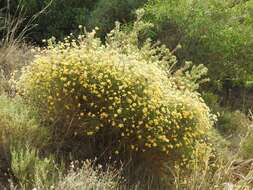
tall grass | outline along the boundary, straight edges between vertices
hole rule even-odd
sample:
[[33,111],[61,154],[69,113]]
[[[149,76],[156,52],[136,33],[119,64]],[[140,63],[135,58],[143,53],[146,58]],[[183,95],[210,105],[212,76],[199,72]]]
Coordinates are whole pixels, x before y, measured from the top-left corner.
[[36,27],[35,21],[36,21],[38,17],[46,11],[50,6],[53,1],[54,0],[50,0],[46,6],[30,18],[26,18],[24,13],[25,13],[24,7],[22,7],[22,3],[19,3],[14,13],[10,13],[12,8],[10,2],[10,0],[6,0],[6,7],[0,9],[0,34],[2,34],[2,37],[0,45],[6,47],[10,46],[14,46],[23,42],[29,32]]

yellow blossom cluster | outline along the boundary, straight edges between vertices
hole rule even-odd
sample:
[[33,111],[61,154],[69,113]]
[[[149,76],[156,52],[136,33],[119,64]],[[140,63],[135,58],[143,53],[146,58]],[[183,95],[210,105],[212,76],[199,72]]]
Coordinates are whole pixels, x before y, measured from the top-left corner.
[[111,141],[113,146],[111,152],[118,154],[122,152],[143,153],[157,153],[169,158],[180,154],[184,159],[192,157],[196,143],[200,142],[205,133],[211,126],[208,108],[197,94],[191,91],[178,89],[163,68],[159,66],[159,59],[155,59],[146,52],[139,52],[127,43],[122,50],[114,43],[103,45],[100,40],[96,39],[93,32],[79,36],[78,40],[65,39],[65,41],[54,44],[50,41],[49,46],[39,52],[33,63],[26,67],[17,85],[20,92],[28,101],[37,107],[45,120],[52,123],[59,123],[62,131],[89,138],[99,138]]

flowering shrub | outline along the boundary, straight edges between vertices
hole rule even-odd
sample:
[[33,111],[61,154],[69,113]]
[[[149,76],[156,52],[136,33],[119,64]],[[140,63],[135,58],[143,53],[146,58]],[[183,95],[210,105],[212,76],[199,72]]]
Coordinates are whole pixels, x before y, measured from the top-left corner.
[[[108,36],[104,46],[99,39],[95,38],[95,31],[78,36],[78,41],[68,36],[64,42],[55,42],[51,39],[47,48],[40,50],[34,62],[25,69],[17,86],[24,98],[31,103],[37,106],[44,120],[53,124],[55,131],[61,138],[69,137],[85,140],[90,139],[90,144],[95,143],[93,151],[95,156],[110,155],[123,159],[142,154],[143,160],[155,161],[162,160],[171,161],[181,159],[185,161],[194,157],[195,144],[204,144],[204,134],[211,127],[212,123],[210,119],[209,110],[197,93],[182,85],[186,83],[187,77],[182,77],[178,74],[173,76],[172,67],[176,62],[176,58],[164,47],[154,46],[148,41],[141,46],[138,42],[138,35],[142,29],[149,26],[139,20],[133,25],[133,31],[129,33],[121,31],[119,24]],[[87,151],[84,146],[80,151]],[[181,78],[185,80],[177,83]]]

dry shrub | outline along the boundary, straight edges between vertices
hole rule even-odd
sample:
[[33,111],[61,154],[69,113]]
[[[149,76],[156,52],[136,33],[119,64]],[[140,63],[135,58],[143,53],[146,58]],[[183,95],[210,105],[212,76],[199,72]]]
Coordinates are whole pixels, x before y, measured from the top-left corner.
[[[67,175],[61,177],[61,178],[57,184],[55,184],[53,189],[58,190],[67,190],[65,189],[72,190],[114,190],[119,189],[119,185],[123,183],[124,181],[120,176],[120,171],[118,170],[112,169],[111,167],[107,167],[105,171],[101,165],[95,167],[92,162],[87,160],[88,161],[83,162],[83,163],[81,167],[75,167],[76,163],[74,161],[71,165],[71,167],[67,174]],[[80,163],[77,164],[80,165]]]

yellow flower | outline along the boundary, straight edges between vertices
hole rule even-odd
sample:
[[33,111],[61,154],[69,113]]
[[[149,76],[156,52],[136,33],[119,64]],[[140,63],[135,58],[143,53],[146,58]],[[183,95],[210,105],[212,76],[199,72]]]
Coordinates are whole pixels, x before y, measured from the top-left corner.
[[122,112],[122,109],[118,109],[117,112],[119,114],[123,113]]
[[103,111],[100,115],[101,118],[108,118],[108,114],[104,112]]
[[91,131],[89,132],[87,132],[88,137],[89,136],[91,136],[95,133]]

